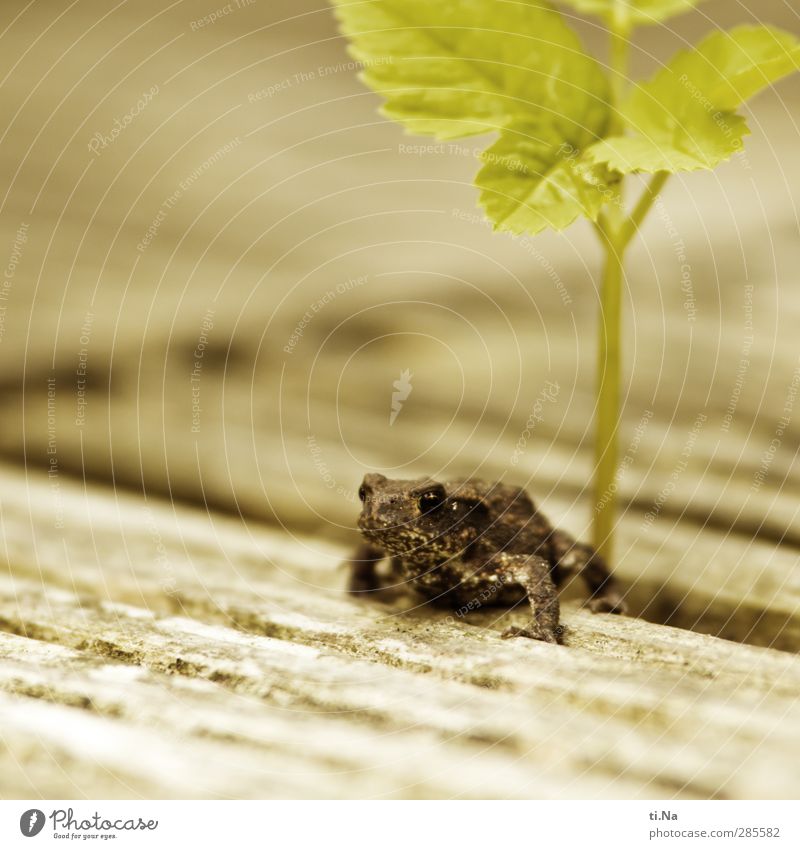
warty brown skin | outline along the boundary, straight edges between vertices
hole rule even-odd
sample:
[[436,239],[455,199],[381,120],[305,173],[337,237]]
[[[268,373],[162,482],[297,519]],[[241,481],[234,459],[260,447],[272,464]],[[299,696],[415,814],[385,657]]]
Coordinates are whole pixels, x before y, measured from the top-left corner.
[[565,532],[552,527],[522,488],[474,479],[440,483],[431,479],[395,480],[373,473],[366,475],[358,494],[364,504],[357,523],[364,540],[348,561],[350,568],[349,592],[359,595],[381,588],[376,566],[388,557],[393,579],[410,582],[414,589],[433,602],[470,610],[485,604],[511,604],[527,597],[533,615],[528,627],[506,629],[503,637],[522,636],[553,643],[560,642],[558,587],[578,572],[590,590],[589,607],[595,612],[625,613],[625,607],[619,588],[601,557],[589,546],[578,542]]

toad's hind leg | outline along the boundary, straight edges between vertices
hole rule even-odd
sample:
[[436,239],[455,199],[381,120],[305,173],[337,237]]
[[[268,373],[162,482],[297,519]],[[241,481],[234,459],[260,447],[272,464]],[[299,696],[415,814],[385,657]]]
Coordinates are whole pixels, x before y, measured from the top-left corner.
[[507,555],[502,555],[504,561],[503,570],[510,578],[524,587],[532,611],[532,619],[529,625],[523,628],[512,627],[503,632],[503,638],[522,636],[552,643],[559,643],[562,630],[559,621],[560,610],[557,590],[551,576],[549,562],[538,555]]
[[550,536],[551,556],[554,566],[555,580],[560,584],[571,575],[578,573],[586,584],[591,594],[588,605],[593,612],[625,613],[627,608],[622,596],[621,589],[602,557],[590,546],[578,542],[566,532],[555,529]]

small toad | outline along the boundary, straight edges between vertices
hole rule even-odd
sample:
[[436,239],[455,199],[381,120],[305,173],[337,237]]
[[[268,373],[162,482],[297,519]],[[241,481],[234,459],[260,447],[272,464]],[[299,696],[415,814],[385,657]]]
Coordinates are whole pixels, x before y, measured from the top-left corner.
[[432,601],[468,611],[486,604],[513,604],[527,597],[533,616],[527,627],[506,629],[503,637],[526,637],[557,644],[560,640],[558,587],[578,572],[592,593],[588,605],[593,612],[625,613],[625,606],[620,589],[602,558],[589,546],[578,542],[565,532],[552,527],[522,488],[479,480],[458,480],[442,483],[429,479],[395,480],[373,473],[366,475],[358,492],[364,507],[357,523],[364,540],[350,559],[349,592],[356,594],[377,590],[381,584],[375,567],[388,557],[392,579],[410,582],[413,588]]

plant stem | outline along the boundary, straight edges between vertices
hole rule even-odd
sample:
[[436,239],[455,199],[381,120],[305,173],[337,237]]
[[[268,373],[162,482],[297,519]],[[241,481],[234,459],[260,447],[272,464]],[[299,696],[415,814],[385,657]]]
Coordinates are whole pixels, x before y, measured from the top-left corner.
[[618,432],[620,415],[621,329],[622,296],[625,276],[624,265],[625,252],[669,177],[669,172],[659,172],[654,175],[637,202],[630,216],[619,221],[619,206],[596,228],[605,249],[605,264],[600,301],[594,483],[593,541],[595,548],[607,562],[611,561],[613,550],[613,536],[616,511],[616,476],[618,465]]
[[[620,180],[608,210],[600,218],[598,230],[605,252],[605,265],[600,296],[597,373],[594,469],[593,536],[594,547],[607,562],[611,563],[613,550],[613,534],[616,511],[616,475],[618,463],[617,433],[620,415],[621,327],[622,294],[624,278],[624,251],[631,237],[625,238],[630,224],[634,233],[637,225],[624,217],[624,176]],[[620,114],[620,108],[627,81],[630,27],[626,7],[616,0],[610,30],[610,107],[609,136],[624,133],[625,123]]]
[[629,35],[626,25],[621,24],[619,29],[612,30],[610,49],[611,54],[610,95],[610,101],[611,109],[609,127],[609,135],[618,135],[624,131],[624,121],[619,110],[625,88],[629,54]]
[[[593,546],[608,563],[612,561],[614,528],[616,516],[616,479],[618,468],[618,432],[620,419],[621,351],[621,325],[623,290],[625,278],[624,256],[627,248],[639,229],[669,176],[667,172],[658,172],[651,179],[630,215],[626,215],[624,203],[624,176],[620,178],[611,201],[599,217],[596,228],[605,252],[605,263],[600,296],[597,373],[597,390],[593,490]],[[610,26],[610,83],[609,100],[610,114],[608,135],[623,135],[626,127],[620,109],[627,82],[631,25],[628,6],[619,0],[615,0]]]
[[615,479],[618,463],[617,431],[619,426],[621,351],[621,312],[624,275],[624,250],[613,235],[604,230],[604,243],[606,255],[601,294],[598,351],[597,398],[595,433],[594,496],[593,503],[593,540],[595,548],[607,562],[611,562],[616,501],[616,486]]
[[624,224],[621,233],[622,245],[624,248],[637,233],[643,221],[665,184],[669,176],[669,172],[663,171],[656,173],[651,179],[630,216]]

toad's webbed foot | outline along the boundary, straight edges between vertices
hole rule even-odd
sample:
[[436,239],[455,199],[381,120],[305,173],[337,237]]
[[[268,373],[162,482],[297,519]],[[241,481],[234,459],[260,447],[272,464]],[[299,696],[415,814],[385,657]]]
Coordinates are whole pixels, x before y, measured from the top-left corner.
[[560,611],[557,590],[552,580],[548,561],[537,555],[506,555],[502,555],[504,562],[503,567],[513,579],[524,587],[531,607],[532,621],[525,628],[511,627],[502,633],[503,639],[520,636],[555,644],[559,643],[563,630],[559,624],[559,615]]
[[604,613],[623,614],[627,613],[627,605],[617,590],[613,589],[594,597],[590,598],[586,604],[593,613]]
[[523,637],[550,643],[555,644],[560,644],[564,628],[559,626],[552,630],[547,630],[540,627],[533,623],[528,627],[510,627],[504,630],[501,635],[502,639],[507,639],[517,637]]
[[561,530],[554,530],[550,536],[551,553],[555,567],[555,577],[559,585],[573,574],[580,574],[591,594],[587,605],[592,612],[624,614],[627,610],[620,588],[604,560],[592,547],[578,542],[567,533]]

